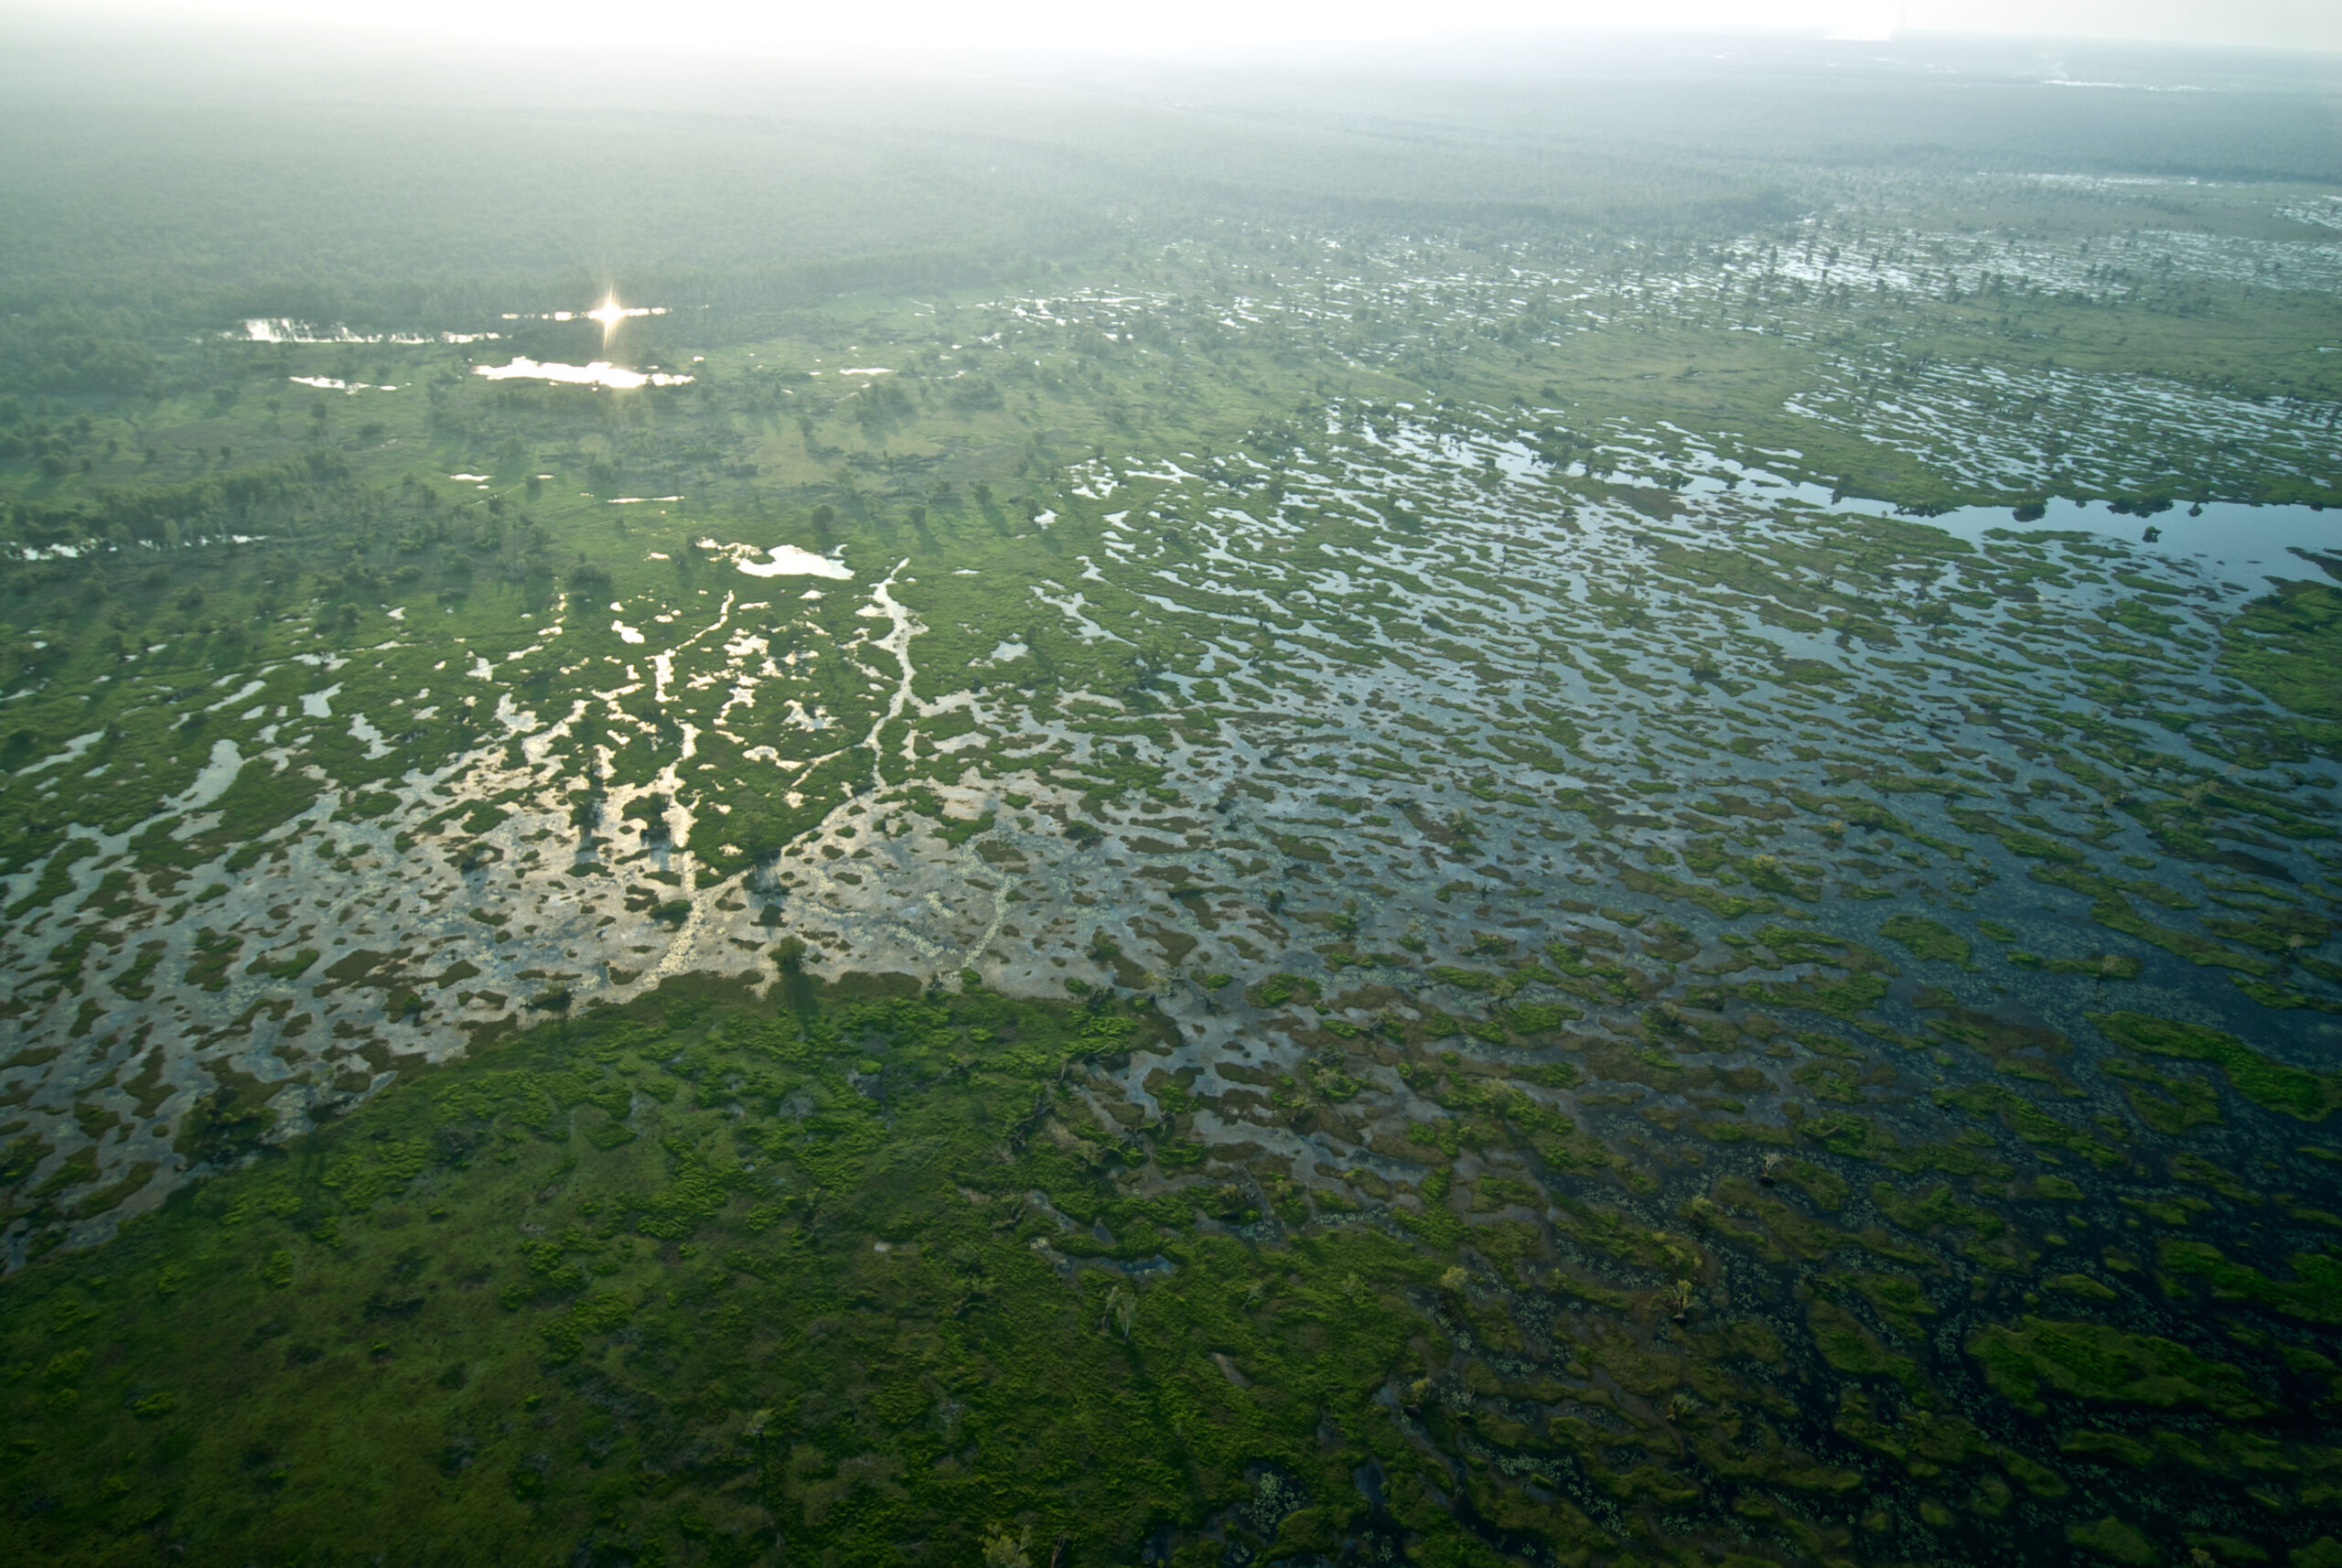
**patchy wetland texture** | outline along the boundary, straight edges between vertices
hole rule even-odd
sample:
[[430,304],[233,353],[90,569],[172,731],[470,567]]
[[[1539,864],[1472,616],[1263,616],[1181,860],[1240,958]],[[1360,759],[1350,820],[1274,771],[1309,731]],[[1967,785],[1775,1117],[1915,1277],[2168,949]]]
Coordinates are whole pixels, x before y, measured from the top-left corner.
[[[1317,80],[1289,100],[1237,77],[947,87],[872,104],[815,81],[784,111],[682,113],[332,109],[11,108],[0,200],[0,1555],[53,1564],[1513,1564],[1707,1568],[1978,1563],[2342,1567],[2342,185],[2331,103],[2270,64],[2122,56],[2086,93],[1973,58],[1848,59],[1786,48],[1767,64],[1635,64],[1557,85]],[[636,195],[574,208],[532,186],[596,162]],[[261,192],[223,173],[266,149],[286,175]]]

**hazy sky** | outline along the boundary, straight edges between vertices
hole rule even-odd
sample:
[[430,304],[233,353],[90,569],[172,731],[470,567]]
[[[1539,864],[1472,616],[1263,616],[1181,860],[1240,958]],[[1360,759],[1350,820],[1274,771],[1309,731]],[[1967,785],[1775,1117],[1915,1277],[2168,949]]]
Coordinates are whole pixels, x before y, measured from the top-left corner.
[[891,0],[876,5],[847,0],[0,0],[0,14],[93,21],[279,19],[307,28],[325,22],[447,37],[535,39],[565,46],[820,55],[908,48],[994,48],[1193,54],[1319,41],[1387,40],[1431,33],[1585,28],[1796,29],[1850,38],[1884,38],[1899,30],[2059,36],[2342,51],[2342,0]]

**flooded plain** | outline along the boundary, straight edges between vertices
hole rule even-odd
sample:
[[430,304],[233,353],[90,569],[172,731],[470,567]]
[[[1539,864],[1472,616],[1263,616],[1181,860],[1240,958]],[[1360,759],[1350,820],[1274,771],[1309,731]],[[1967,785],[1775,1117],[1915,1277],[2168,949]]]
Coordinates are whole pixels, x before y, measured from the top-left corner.
[[[2148,232],[2088,242],[1914,229],[1830,212],[1766,237],[1576,257],[1399,237],[1184,291],[1122,283],[919,308],[898,342],[863,320],[771,371],[747,351],[696,374],[447,354],[373,406],[500,400],[380,496],[328,567],[225,640],[198,592],[154,642],[118,637],[70,725],[18,742],[9,786],[54,833],[2,880],[12,1268],[101,1243],[193,1186],[266,1181],[272,1162],[550,1039],[635,1040],[529,1090],[597,1097],[552,1133],[605,1156],[703,1112],[732,1164],[668,1140],[662,1205],[703,1165],[754,1197],[741,1236],[790,1248],[830,1224],[858,1261],[916,1261],[922,1238],[800,1198],[826,1126],[891,1139],[909,1036],[933,1026],[940,1096],[1005,1073],[1029,1113],[951,1134],[1031,1186],[980,1222],[1130,1344],[1183,1313],[1214,1248],[1241,1261],[1245,1308],[1335,1257],[1403,1256],[1423,1280],[1311,1279],[1313,1333],[1348,1310],[1404,1318],[1367,1396],[1454,1518],[1543,1563],[1695,1530],[1803,1560],[1968,1561],[2016,1537],[2139,1564],[2163,1541],[2235,1563],[2304,1540],[2342,1484],[2330,1427],[2342,983],[2337,511],[2187,497],[2325,493],[2334,453],[2331,406],[2175,376],[1847,346],[1816,312],[1890,325],[1978,298],[2111,311],[2212,286],[2330,293],[2331,246]],[[1044,393],[1126,412],[1200,361],[1246,394],[1301,342],[1365,389],[1286,388],[1220,440],[1072,439],[1048,424]],[[549,1234],[566,1165],[530,1174],[529,1277],[682,1266],[691,1227]],[[1285,1399],[1266,1356],[1198,1340],[1179,1352],[1218,1399]],[[625,1371],[662,1289],[590,1294],[602,1377]],[[595,387],[596,432],[523,442],[529,397],[478,381]],[[1262,1469],[1256,1526],[1212,1524],[1229,1568],[1298,1515]],[[719,986],[756,1020],[724,1038],[691,1038],[692,993]],[[797,508],[753,488],[776,451],[820,467]],[[1507,354],[1504,394],[1435,390],[1448,365]],[[246,337],[274,349],[381,341],[263,319]],[[815,1053],[818,985],[872,1003]],[[558,1367],[586,1351],[576,1303],[540,1330]],[[1396,1537],[1378,1461],[1358,1474],[1378,1542]],[[1075,1043],[1029,1060],[1015,1032],[1041,1016]],[[313,393],[392,392],[346,372],[290,377]],[[1842,470],[1918,478],[1899,510]],[[986,1310],[966,1261],[940,1322]],[[570,1299],[509,1284],[499,1313]],[[155,546],[59,544],[107,563]]]
[[[1638,1034],[1655,1010],[1740,1009],[1819,985],[1853,953],[1871,996],[1864,1026],[1913,1048],[1939,1038],[1945,983],[1894,934],[1925,929],[1970,1009],[2061,1040],[2091,1036],[2086,1014],[2114,1004],[2267,1038],[2269,997],[2301,1050],[2331,1037],[2316,850],[2332,828],[2335,786],[2273,740],[2288,721],[2222,668],[2221,626],[2272,576],[2318,575],[2263,544],[2174,550],[2192,522],[2315,543],[2324,513],[2171,516],[2159,547],[2047,518],[1868,519],[1746,490],[1685,493],[1661,516],[1530,476],[1491,478],[1484,435],[1405,421],[1295,456],[1275,469],[1223,459],[1220,478],[1100,462],[1077,478],[1094,545],[1023,586],[1030,643],[1144,648],[1138,685],[1031,690],[1042,655],[994,637],[982,660],[928,652],[958,579],[857,567],[795,547],[708,546],[739,588],[599,607],[614,641],[584,642],[577,607],[521,650],[455,667],[401,704],[478,703],[493,725],[470,752],[358,791],[328,788],[264,837],[154,871],[128,845],[203,843],[231,782],[314,768],[292,728],[317,720],[380,755],[397,712],[348,710],[341,660],[260,668],[217,704],[272,719],[244,746],[222,739],[197,788],[130,832],[91,834],[8,881],[12,902],[60,874],[68,885],[8,936],[19,991],[48,997],[17,1036],[70,1043],[14,1069],[38,1135],[105,1187],[144,1172],[151,1187],[85,1223],[92,1234],[161,1197],[183,1167],[167,1135],[195,1099],[232,1078],[266,1083],[282,1127],[543,1005],[623,997],[682,970],[749,968],[782,935],[807,944],[810,963],[1040,992],[1116,984],[1150,994],[1192,1033],[1194,1053],[1294,1070],[1326,1033],[1436,1013],[1501,1044],[1520,1019]],[[749,789],[789,800],[850,757],[863,776],[811,831],[750,869],[719,874],[725,813],[693,806],[714,744]],[[1985,1082],[2006,1064],[1936,1052],[1894,1062],[1896,1082]],[[864,720],[808,700],[801,674],[819,660],[850,673]],[[1797,1100],[1801,1049],[1776,1070],[1752,1041],[1750,1061],[1777,1080],[1743,1112],[1778,1127],[1767,1094]],[[845,606],[747,596],[792,577],[829,581]],[[2241,838],[2175,857],[2173,815]],[[1371,1155],[1364,1129],[1313,1155],[1331,1171]],[[541,652],[563,660],[561,686],[532,693],[523,665]],[[596,777],[600,831],[580,831],[570,797]],[[621,754],[647,744],[669,760],[622,783]],[[75,1137],[93,1103],[119,1123],[103,1140]],[[1256,1006],[1264,973],[1309,1005]],[[52,951],[66,936],[84,954],[65,984]],[[1144,1069],[1123,1088],[1152,1115]]]

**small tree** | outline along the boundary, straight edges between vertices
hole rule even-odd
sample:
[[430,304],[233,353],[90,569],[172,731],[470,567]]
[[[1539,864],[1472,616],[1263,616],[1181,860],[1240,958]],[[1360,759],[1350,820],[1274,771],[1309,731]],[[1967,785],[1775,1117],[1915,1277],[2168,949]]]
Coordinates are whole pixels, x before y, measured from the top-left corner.
[[1105,1302],[1106,1317],[1119,1327],[1125,1341],[1129,1339],[1137,1303],[1135,1296],[1127,1284],[1118,1283],[1110,1292]]

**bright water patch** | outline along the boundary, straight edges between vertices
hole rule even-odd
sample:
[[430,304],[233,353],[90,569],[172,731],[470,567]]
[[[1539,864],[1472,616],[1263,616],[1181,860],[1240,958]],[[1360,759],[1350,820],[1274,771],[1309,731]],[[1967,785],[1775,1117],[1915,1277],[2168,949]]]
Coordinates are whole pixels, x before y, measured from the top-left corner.
[[688,384],[695,378],[688,375],[637,371],[618,367],[607,361],[594,361],[583,366],[554,362],[541,362],[518,355],[504,366],[475,366],[474,374],[491,380],[534,379],[558,383],[602,386],[616,390],[636,390],[646,386],[663,387]]
[[508,321],[537,320],[564,323],[580,320],[594,320],[608,327],[622,319],[667,315],[669,306],[625,306],[610,302],[587,311],[561,310],[543,313],[503,312],[501,318]]
[[733,560],[741,573],[757,577],[792,576],[813,576],[839,580],[851,579],[855,574],[841,561],[815,553],[792,544],[777,545],[765,552],[763,560],[757,559],[757,552],[752,547],[738,544],[722,545],[712,540],[703,540],[700,544]]
[[[2165,558],[2192,557],[2228,566],[2264,568],[2271,574],[2299,577],[2311,575],[2299,559],[2300,553],[2342,553],[2342,511],[2305,504],[2262,505],[2221,500],[2173,506],[2157,512],[2116,511],[2111,502],[2057,499],[2043,503],[2042,517],[2020,521],[2013,509],[1995,506],[1965,507],[1916,518],[1889,513],[1875,499],[1834,497],[1825,486],[1788,480],[1756,469],[1724,462],[1717,467],[1748,486],[1747,493],[1847,518],[1879,517],[1901,525],[1914,521],[1978,543],[1997,533],[2078,532],[2120,541]],[[1715,499],[1729,493],[1724,481],[1711,474],[1693,478],[1681,488],[1686,496]]]
[[393,392],[400,389],[392,385],[346,381],[336,378],[307,376],[289,376],[288,381],[319,390],[340,392],[352,394],[363,391],[374,391]]
[[51,754],[17,770],[23,774],[31,774],[57,765],[69,764],[78,759],[103,736],[103,731],[93,731],[70,738],[62,751]]
[[2145,552],[2171,557],[2196,557],[2230,568],[2259,568],[2268,574],[2296,577],[2315,575],[2295,552],[2342,552],[2342,512],[2304,505],[2257,506],[2229,502],[2207,502],[2144,516],[2114,512],[2106,503],[2058,500],[2047,503],[2042,519],[2019,523],[2007,508],[1971,507],[1920,520],[1971,541],[1982,541],[1990,532],[2079,531],[2127,542]]
[[260,317],[242,320],[238,330],[221,335],[242,341],[274,344],[385,344],[417,345],[432,343],[463,344],[497,339],[500,335],[493,332],[361,333],[339,323],[323,328],[294,318]]
[[222,739],[213,743],[209,760],[188,789],[171,803],[180,811],[195,811],[209,806],[227,790],[244,763],[235,741]]

